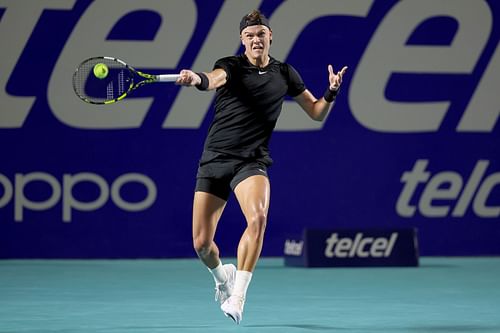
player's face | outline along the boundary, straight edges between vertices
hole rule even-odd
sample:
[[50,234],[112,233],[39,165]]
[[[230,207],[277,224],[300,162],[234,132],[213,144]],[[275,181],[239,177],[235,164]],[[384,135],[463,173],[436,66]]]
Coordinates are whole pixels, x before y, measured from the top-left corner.
[[267,57],[269,50],[272,38],[272,34],[271,30],[267,27],[263,25],[255,25],[247,27],[242,31],[241,36],[242,43],[245,47],[245,53],[247,57],[255,59]]

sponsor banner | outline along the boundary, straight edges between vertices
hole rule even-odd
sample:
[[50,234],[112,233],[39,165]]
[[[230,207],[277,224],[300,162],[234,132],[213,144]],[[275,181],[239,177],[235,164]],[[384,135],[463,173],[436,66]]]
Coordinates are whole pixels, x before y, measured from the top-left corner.
[[[83,0],[0,0],[0,258],[83,258],[174,257],[195,256],[191,238],[192,199],[198,160],[214,113],[214,94],[165,83],[146,86],[118,104],[100,106],[85,104],[73,94],[71,78],[80,61],[93,56],[119,57],[139,70],[154,73],[176,73],[185,68],[209,72],[217,59],[242,52],[238,23],[243,15],[258,7],[268,16],[273,32],[272,56],[295,66],[308,88],[318,98],[324,93],[328,80],[327,64],[333,64],[335,70],[349,67],[333,110],[324,122],[311,121],[292,98],[286,100],[270,145],[274,165],[270,168],[271,200],[263,256],[281,256],[285,235],[308,229],[419,229],[420,255],[500,255],[500,93],[500,2],[492,0],[245,0],[169,0],[163,1]],[[247,224],[233,195],[225,208],[215,240],[223,255],[235,256],[240,235]]]
[[300,239],[293,238],[285,240],[284,257],[286,266],[321,267],[361,267],[384,266],[418,266],[419,260],[417,233],[416,229],[357,229],[329,230],[305,229]]

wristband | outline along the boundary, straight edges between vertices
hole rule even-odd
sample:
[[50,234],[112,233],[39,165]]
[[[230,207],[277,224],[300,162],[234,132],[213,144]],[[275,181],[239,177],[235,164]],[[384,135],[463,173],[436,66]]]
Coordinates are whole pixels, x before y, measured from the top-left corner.
[[324,94],[323,98],[329,103],[331,103],[335,101],[336,97],[338,94],[339,89],[335,90],[331,90],[328,88],[327,88]]
[[206,74],[201,72],[196,72],[196,74],[200,77],[201,81],[200,84],[194,86],[197,88],[197,89],[203,91],[208,89],[209,85],[209,80]]

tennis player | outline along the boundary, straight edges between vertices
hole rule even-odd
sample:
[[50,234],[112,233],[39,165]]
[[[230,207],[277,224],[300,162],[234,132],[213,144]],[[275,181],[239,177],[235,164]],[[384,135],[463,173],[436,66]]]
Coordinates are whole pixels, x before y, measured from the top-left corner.
[[[215,115],[207,136],[198,169],[193,208],[193,242],[196,253],[212,274],[216,285],[216,299],[220,302],[222,312],[239,324],[242,319],[247,290],[262,249],[270,198],[270,184],[266,170],[272,163],[268,146],[272,132],[279,116],[285,96],[290,95],[313,120],[323,121],[333,105],[347,67],[342,68],[340,72],[334,73],[332,66],[328,66],[329,84],[323,97],[318,99],[307,89],[299,74],[291,65],[278,61],[269,55],[273,36],[268,20],[260,11],[255,10],[243,17],[240,23],[240,37],[246,51],[238,56],[230,56],[217,60],[211,72],[194,72],[190,70],[182,70],[176,84],[195,87],[201,90],[216,90]],[[237,252],[237,268],[231,264],[222,265],[219,255],[219,249],[214,241],[217,225],[231,192],[234,192],[246,220],[247,226],[241,237]]]

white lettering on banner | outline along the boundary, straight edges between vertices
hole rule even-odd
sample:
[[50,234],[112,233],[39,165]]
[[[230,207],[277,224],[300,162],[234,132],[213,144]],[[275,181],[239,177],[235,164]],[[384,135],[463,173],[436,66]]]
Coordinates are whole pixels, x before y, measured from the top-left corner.
[[500,73],[500,45],[497,45],[496,50],[486,70],[484,75],[478,85],[476,91],[465,112],[458,126],[458,131],[465,132],[492,132],[495,126],[498,121],[500,113],[500,95],[498,92]]
[[304,241],[300,241],[290,240],[287,239],[285,242],[284,255],[298,256],[302,255]]
[[[477,216],[485,218],[495,218],[500,216],[500,205],[496,206],[486,205],[495,186],[500,185],[500,172],[494,173],[483,179],[489,164],[488,160],[479,160],[476,164],[460,195],[464,181],[459,173],[450,171],[445,171],[438,173],[433,176],[426,170],[429,160],[422,159],[416,161],[411,171],[407,171],[402,174],[401,181],[404,185],[403,189],[398,199],[396,206],[396,210],[399,216],[409,218],[414,216],[417,210],[417,206],[411,203],[415,193],[419,184],[426,184],[419,200],[416,198],[413,200],[418,201],[418,210],[423,216],[430,217],[444,217],[449,215],[452,205],[442,202],[446,200],[450,201],[458,200],[451,214],[454,217],[463,217],[472,202],[472,207],[473,211]],[[440,200],[441,204],[439,205],[433,203],[434,200]]]
[[329,258],[338,257],[336,258],[356,257],[363,258],[372,257],[376,258],[381,257],[389,257],[391,254],[398,237],[398,232],[393,232],[389,239],[384,237],[375,238],[371,237],[364,237],[363,233],[357,233],[354,240],[348,237],[343,238],[339,238],[337,233],[332,233],[330,237],[326,241],[325,256]]
[[[349,102],[353,115],[364,126],[375,131],[388,132],[425,132],[438,130],[450,105],[450,101],[436,102],[392,102],[385,97],[385,88],[392,74],[396,72],[405,73],[471,74],[486,44],[492,28],[492,14],[486,1],[468,0],[409,0],[398,2],[386,16],[376,31],[356,69],[349,94]],[[437,16],[447,16],[457,20],[459,27],[450,46],[427,46],[405,45],[408,38],[419,24],[428,19]],[[482,122],[483,131],[491,126]],[[420,93],[415,91],[416,96]]]
[[[61,196],[61,186],[55,177],[49,174],[41,172],[33,172],[25,175],[21,174],[15,174],[15,186],[14,209],[14,220],[18,222],[23,221],[23,213],[24,209],[37,210],[39,211],[48,209],[54,206],[59,200]],[[43,201],[36,202],[29,199],[25,196],[24,190],[27,184],[36,181],[42,181],[50,185],[52,190],[49,198]]]
[[[116,179],[112,185],[111,190],[111,194],[113,201],[120,208],[126,211],[131,211],[133,212],[138,211],[145,210],[151,206],[156,199],[157,195],[157,189],[155,183],[148,177],[144,175],[137,173],[131,173],[122,175]],[[134,203],[125,201],[121,196],[120,193],[122,186],[131,182],[136,182],[142,184],[146,187],[148,192],[148,196],[141,202]]]
[[[64,174],[62,184],[52,175],[44,172],[32,172],[27,174],[16,174],[14,184],[4,175],[0,173],[0,184],[3,188],[3,194],[0,198],[0,208],[4,207],[11,201],[14,191],[14,221],[19,222],[24,222],[24,210],[40,211],[47,210],[53,207],[62,199],[62,220],[65,222],[72,222],[72,212],[76,210],[88,212],[97,210],[103,206],[109,200],[110,194],[110,187],[105,179],[101,176],[94,173],[86,172],[75,174]],[[118,207],[126,211],[140,211],[145,210],[152,206],[156,200],[157,196],[157,189],[154,181],[145,175],[137,173],[129,173],[119,176],[111,185],[111,200]],[[120,193],[121,188],[130,183],[137,183],[144,186],[147,191],[146,197],[142,201],[136,202],[129,202],[123,199]],[[48,184],[51,190],[50,197],[44,200],[35,201],[28,198],[25,192],[25,188],[32,182],[40,182]],[[98,187],[99,191],[98,197],[92,201],[84,202],[76,199],[73,194],[75,186],[81,183],[89,183],[94,184]]]
[[11,183],[8,178],[1,174],[0,175],[0,184],[3,188],[3,194],[1,198],[0,199],[0,208],[4,207],[11,200],[13,193],[13,187]]
[[[64,174],[63,179],[64,194],[63,207],[63,222],[71,222],[71,213],[73,209],[81,211],[93,211],[103,206],[108,201],[109,195],[109,187],[105,179],[101,176],[96,174],[86,172],[73,175]],[[73,189],[77,184],[83,182],[90,182],[97,185],[99,188],[99,196],[92,201],[84,202],[76,200],[73,194]]]
[[[179,0],[160,1],[154,0],[131,1],[115,0],[98,0],[92,2],[75,27],[64,48],[55,67],[48,86],[48,101],[56,117],[62,122],[70,126],[89,129],[98,128],[116,129],[121,128],[135,128],[140,127],[151,105],[153,98],[136,98],[127,100],[127,103],[99,106],[82,103],[72,91],[71,76],[75,68],[83,59],[97,55],[109,55],[121,58],[132,65],[139,68],[177,68],[181,57],[188,44],[194,30],[196,22],[196,7],[193,1]],[[124,15],[138,10],[151,10],[162,16],[162,23],[153,41],[138,41],[106,40],[107,36],[113,27]]]
[[8,80],[22,54],[27,42],[33,31],[44,9],[70,10],[74,5],[76,0],[71,1],[65,0],[39,0],[35,1],[19,0],[0,0],[0,7],[6,8],[0,21],[0,46],[1,50],[0,73],[0,103],[1,107],[0,114],[0,128],[17,128],[22,127],[24,122],[30,111],[32,106],[35,101],[35,97],[17,96],[11,96],[6,90]]
[[[374,131],[403,133],[438,131],[450,105],[450,100],[434,102],[398,102],[388,100],[384,94],[388,81],[393,73],[470,74],[477,65],[492,30],[492,11],[485,0],[407,0],[397,2],[382,19],[353,74],[350,87],[345,88],[354,118],[363,126]],[[55,65],[47,87],[48,101],[54,115],[66,125],[78,128],[99,129],[140,128],[155,97],[129,99],[126,103],[99,107],[87,105],[76,98],[71,89],[71,76],[78,63],[87,57],[103,54],[120,57],[137,67],[179,70],[179,62],[186,50],[195,30],[197,21],[197,6],[195,1],[177,0],[166,1],[96,0],[91,2],[75,26]],[[0,63],[0,128],[19,128],[23,126],[35,100],[34,96],[12,96],[6,90],[7,83],[44,9],[71,10],[77,0],[0,0],[0,7],[5,9],[0,22],[0,44],[3,59]],[[273,56],[285,60],[304,29],[315,20],[328,15],[367,17],[375,0],[302,1],[290,0],[281,2],[270,18],[277,35],[273,48]],[[500,116],[500,96],[497,92],[500,81],[500,48],[498,45],[457,127],[458,132],[492,132]],[[243,1],[227,0],[223,4],[192,66],[195,70],[210,70],[214,60],[225,54],[235,54],[239,47],[239,41],[232,27],[236,27],[242,13],[261,6],[262,0]],[[212,93],[200,93],[190,88],[181,88],[163,122],[162,128],[199,128],[209,110],[213,97]],[[162,23],[153,41],[105,40],[111,29],[125,15],[138,10],[149,10],[162,16]],[[438,16],[451,17],[457,21],[459,27],[450,46],[438,46],[406,45],[407,39],[421,23]],[[326,123],[310,121],[295,102],[285,101],[276,131],[320,130]],[[325,45],[325,53],[331,48]]]

